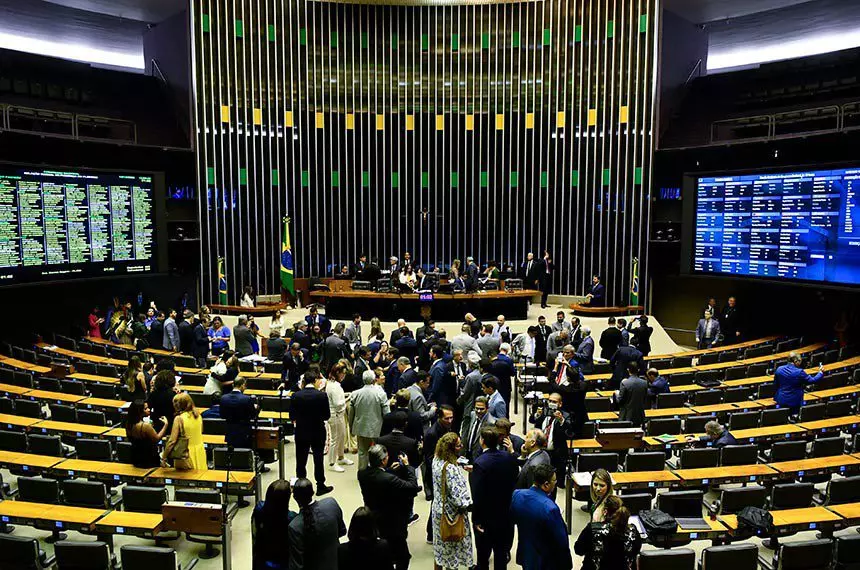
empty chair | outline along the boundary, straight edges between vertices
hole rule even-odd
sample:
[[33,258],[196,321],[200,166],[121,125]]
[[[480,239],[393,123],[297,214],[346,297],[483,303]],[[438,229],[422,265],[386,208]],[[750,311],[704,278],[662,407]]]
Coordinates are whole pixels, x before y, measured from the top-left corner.
[[682,449],[679,456],[678,467],[681,469],[688,469],[712,467],[718,467],[720,458],[720,450],[713,448],[693,448],[691,449]]
[[839,478],[831,479],[827,485],[826,494],[826,504],[833,505],[860,502],[860,476],[853,476],[851,477]]
[[100,481],[91,481],[76,479],[63,481],[61,485],[63,503],[70,506],[94,508],[111,508],[110,495],[105,484]]
[[611,407],[611,398],[585,398],[585,407],[587,412],[591,413],[602,412],[606,412],[610,411]]
[[97,426],[105,426],[107,425],[105,413],[101,411],[79,409],[78,412],[78,422],[83,424]]
[[618,463],[619,455],[616,453],[582,453],[577,457],[576,472],[592,472],[599,468],[605,469],[611,473],[618,471]]
[[845,346],[840,349],[839,356],[838,360],[840,361],[848,359],[858,355],[858,346]]
[[112,461],[113,454],[110,441],[101,439],[79,438],[74,441],[75,450],[77,458],[82,460],[105,461]]
[[166,487],[147,487],[131,485],[127,485],[122,488],[122,496],[123,510],[132,512],[153,513],[161,513],[163,504],[168,500],[168,493]]
[[60,392],[61,391],[59,379],[55,378],[45,377],[38,377],[36,381],[37,388],[41,390],[56,392]]
[[716,416],[710,415],[705,415],[703,416],[688,416],[684,417],[684,433],[690,434],[703,433],[705,424],[710,421],[714,420]]
[[739,350],[734,349],[732,350],[726,350],[719,353],[719,362],[723,363],[726,362],[730,362],[738,360]]
[[[682,491],[671,491],[657,495],[657,508],[676,517],[681,517],[690,518],[702,515],[702,504],[704,496],[704,492],[699,490],[686,490]],[[692,509],[696,512],[688,512],[690,504],[698,504],[698,510]]]
[[[18,476],[18,486],[19,500],[30,502],[41,503],[52,505],[56,505],[60,504],[60,488],[57,480],[38,477],[28,477]],[[66,538],[66,534],[59,532],[63,527],[60,525],[46,524],[34,524],[35,528],[42,530],[47,530],[52,532],[52,536],[46,539],[49,544]]]
[[130,546],[126,545],[121,547],[121,560],[123,570],[150,570],[157,568],[160,570],[181,570],[176,552],[173,548],[145,546]]
[[667,550],[645,550],[641,551],[638,557],[638,570],[695,570],[695,551],[685,548],[674,548]]
[[78,373],[96,375],[97,371],[96,366],[94,363],[82,360],[75,362],[75,369]]
[[0,534],[0,550],[3,560],[3,567],[12,570],[44,570],[54,567],[55,559],[52,555],[49,559],[44,551],[40,549],[38,539],[30,537],[15,536],[10,534]]
[[283,363],[279,362],[268,362],[264,364],[264,372],[266,373],[283,374]]
[[51,420],[56,421],[75,423],[77,420],[77,412],[74,406],[54,404],[50,404],[49,409]]
[[86,391],[85,384],[81,381],[70,379],[64,379],[60,381],[60,389],[63,393],[77,395],[86,395]]
[[855,534],[850,536],[840,536],[835,538],[834,570],[857,570],[860,566],[860,536]]
[[55,556],[60,569],[68,568],[72,570],[110,570],[112,566],[111,553],[107,543],[100,541],[91,541],[83,542],[63,540],[55,544]]
[[757,392],[757,398],[761,399],[774,398],[776,393],[776,386],[772,383],[768,383],[759,385]]
[[203,433],[209,435],[226,435],[227,422],[223,419],[217,418],[203,418]]
[[207,380],[207,376],[199,374],[183,374],[181,377],[181,384],[189,386],[204,386]]
[[777,425],[783,425],[789,423],[790,410],[787,408],[773,408],[764,410],[761,413],[761,418],[760,423],[761,427],[765,427]]
[[685,405],[687,397],[685,392],[658,394],[656,402],[657,409],[676,408],[682,407]]
[[747,369],[747,377],[751,378],[768,375],[767,374],[770,367],[770,363],[757,363],[749,365]]
[[123,441],[115,443],[116,455],[116,460],[120,463],[124,463],[129,464],[133,463],[132,450],[132,444],[127,441]]
[[213,403],[213,395],[205,394],[201,392],[190,392],[189,395],[194,403],[195,407],[200,408],[207,408],[212,407]]
[[15,411],[14,406],[14,401],[7,397],[0,397],[0,413],[6,414],[10,414],[14,415]]
[[193,357],[185,355],[177,355],[172,356],[175,362],[176,366],[191,368],[195,367],[196,365]]
[[244,361],[240,360],[239,363],[239,368],[240,372],[255,372],[256,370],[255,366],[253,362]]
[[276,386],[272,380],[268,378],[246,378],[246,386],[248,389],[259,390],[272,390],[276,388]]
[[[213,463],[214,469],[220,469],[225,470],[229,464],[231,470],[238,471],[254,471],[256,459],[251,449],[235,448],[231,453],[227,448],[217,447],[213,449]],[[240,508],[250,505],[243,497],[250,495],[254,495],[254,491],[244,490],[236,490],[228,489],[227,493],[238,496],[238,505]],[[617,454],[612,454],[615,458],[615,468],[611,471],[617,471],[618,458]]]
[[[177,501],[222,505],[222,495],[220,491],[213,489],[185,489],[179,488],[175,490],[174,500]],[[186,532],[186,539],[191,542],[205,545],[205,550],[197,556],[203,559],[209,559],[213,558],[219,554],[219,550],[214,547],[221,543],[221,535],[197,535]]]
[[110,347],[111,357],[114,358],[127,361],[129,358],[129,351],[124,348],[113,346]]
[[57,457],[64,457],[67,453],[62,443],[61,436],[57,435],[31,434],[27,436],[28,444],[31,453],[42,455]]
[[633,426],[631,421],[618,421],[615,420],[611,421],[602,421],[598,422],[600,427],[603,429],[614,428],[629,428]]
[[629,472],[652,471],[659,471],[663,470],[666,457],[664,452],[636,452],[627,454],[625,462],[625,471]]
[[801,407],[798,421],[800,423],[821,420],[826,418],[826,404],[808,404]]
[[672,361],[672,368],[686,368],[692,366],[693,356],[675,356]]
[[724,395],[723,402],[730,403],[743,402],[752,398],[753,394],[753,388],[748,386],[740,386],[726,389]]
[[751,429],[759,426],[760,412],[734,412],[729,417],[729,430]]
[[595,434],[595,422],[588,421],[590,422],[584,422],[580,436],[583,438],[588,439],[594,438]]
[[646,434],[649,436],[656,436],[664,434],[676,435],[681,433],[681,418],[655,418],[647,421],[647,425]]
[[747,348],[744,352],[743,359],[747,359],[756,358],[768,355],[773,354],[773,346],[761,346],[759,347],[755,347]]
[[701,355],[698,359],[697,365],[705,365],[714,364],[719,362],[719,353],[715,352],[710,353],[706,353]]
[[33,377],[30,373],[16,370],[12,372],[12,378],[9,383],[22,387],[29,388],[33,388],[34,383],[33,381]]
[[92,354],[95,356],[101,356],[106,357],[108,356],[107,351],[107,347],[102,344],[92,344]]
[[824,364],[829,364],[833,363],[837,361],[839,356],[839,349],[832,349],[826,351],[824,355]]
[[97,375],[102,376],[113,378],[118,378],[119,374],[117,369],[115,366],[107,364],[96,364]]
[[701,556],[701,569],[722,570],[728,568],[735,570],[758,570],[758,547],[750,543],[741,543],[726,545],[709,547],[704,549]]
[[827,402],[826,405],[825,414],[827,418],[831,418],[847,416],[852,414],[852,401],[849,399],[838,399]]
[[652,506],[653,497],[650,493],[644,492],[637,493],[623,494],[622,498],[624,505],[629,511],[631,515],[638,515],[641,511],[650,510]]
[[777,442],[772,445],[770,450],[769,457],[770,462],[776,462],[800,460],[806,458],[806,442],[802,441],[785,441],[783,442]]
[[693,397],[693,407],[700,406],[721,404],[723,395],[721,390],[702,390],[694,392]]
[[781,544],[776,556],[776,570],[820,570],[828,568],[833,554],[833,541],[829,539],[790,542]]
[[768,489],[758,485],[751,485],[746,487],[725,488],[720,491],[720,496],[714,507],[718,514],[736,514],[746,507],[751,507],[764,508],[768,497]]
[[814,458],[819,457],[824,457],[840,455],[844,453],[845,449],[845,440],[840,437],[831,437],[827,438],[816,438],[812,443],[810,456]]
[[681,385],[692,384],[695,380],[696,376],[696,372],[685,372],[683,373],[678,373],[671,375],[670,379],[672,385],[681,386]]
[[733,366],[725,370],[725,380],[736,380],[748,377],[748,371],[747,367],[741,366]]
[[756,445],[750,444],[748,445],[730,445],[723,447],[720,451],[720,466],[745,465],[757,463],[757,449]]
[[264,396],[259,399],[261,410],[266,411],[278,412],[287,414],[290,412],[291,402],[291,398],[281,398],[273,396]]
[[18,399],[15,403],[16,414],[22,416],[33,418],[42,419],[43,415],[42,406],[40,402],[36,401],[22,399]]
[[710,370],[706,371],[698,371],[695,376],[695,383],[702,385],[711,385],[715,383],[719,383],[724,374],[724,370]]
[[816,383],[810,385],[810,388],[815,391],[831,389],[847,386],[851,381],[851,371],[847,370],[843,370],[838,372],[832,373],[827,375]]
[[813,483],[791,483],[777,484],[772,487],[767,509],[772,510],[803,508],[811,506],[815,489]]
[[672,358],[659,358],[661,359],[656,359],[648,361],[648,366],[655,368],[659,370],[663,370],[671,367],[672,362]]
[[115,385],[97,382],[93,383],[88,383],[87,387],[92,397],[104,399],[117,399],[117,388]]
[[0,450],[12,452],[25,453],[27,452],[27,437],[25,433],[4,430],[0,430]]

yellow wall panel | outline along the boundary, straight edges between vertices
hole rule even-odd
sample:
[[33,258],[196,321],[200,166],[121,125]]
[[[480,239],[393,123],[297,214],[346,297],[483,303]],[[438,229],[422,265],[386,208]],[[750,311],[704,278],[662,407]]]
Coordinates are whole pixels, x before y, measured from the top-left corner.
[[629,119],[629,107],[625,105],[620,108],[620,122],[623,123],[627,123]]
[[597,123],[597,110],[595,109],[589,109],[588,112],[588,116],[587,121],[588,126],[595,126]]
[[559,128],[564,128],[566,123],[566,113],[563,111],[559,111],[557,112],[556,121],[556,127]]
[[385,126],[385,118],[384,114],[377,114],[376,117],[376,130],[384,130]]
[[355,115],[352,113],[347,113],[345,116],[345,126],[347,130],[354,130],[355,126]]
[[230,111],[229,106],[221,106],[221,122],[225,123],[229,123],[230,121]]
[[256,125],[261,125],[262,123],[262,110],[258,108],[254,108],[253,111],[253,123]]
[[497,131],[498,130],[504,130],[505,126],[505,118],[504,114],[496,114],[495,119],[495,123]]
[[315,113],[315,125],[317,129],[321,129],[325,127],[325,118],[324,113],[320,112],[316,112],[318,113]]
[[465,118],[465,127],[467,131],[473,131],[474,129],[474,115],[472,114],[467,114]]
[[436,130],[439,131],[443,131],[445,127],[445,116],[440,114],[436,116],[435,122],[436,124]]
[[406,130],[408,131],[412,131],[414,130],[415,122],[414,115],[410,114],[406,114]]
[[291,111],[286,111],[285,114],[284,119],[285,127],[294,127],[294,121],[293,112]]
[[525,120],[525,125],[526,129],[534,129],[535,121],[535,114],[533,113],[526,113]]

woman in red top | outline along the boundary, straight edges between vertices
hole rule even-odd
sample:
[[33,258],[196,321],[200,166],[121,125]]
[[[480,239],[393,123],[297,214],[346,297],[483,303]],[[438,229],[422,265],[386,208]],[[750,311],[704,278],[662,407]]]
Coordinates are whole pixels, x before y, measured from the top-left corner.
[[96,338],[102,338],[100,327],[101,324],[104,323],[104,318],[99,316],[99,308],[95,307],[91,312],[88,317],[88,336]]

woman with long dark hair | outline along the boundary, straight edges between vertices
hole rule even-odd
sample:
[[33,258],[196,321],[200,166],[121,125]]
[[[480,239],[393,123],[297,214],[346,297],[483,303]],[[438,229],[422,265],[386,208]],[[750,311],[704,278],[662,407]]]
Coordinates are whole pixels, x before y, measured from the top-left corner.
[[148,404],[142,400],[133,400],[129,406],[126,421],[126,435],[131,445],[132,464],[136,467],[143,468],[159,467],[161,463],[158,450],[158,444],[167,432],[168,423],[165,417],[160,418],[161,429],[157,433],[149,421],[150,411]]
[[350,522],[347,542],[338,546],[338,570],[363,570],[368,567],[377,570],[393,570],[393,563],[389,545],[386,540],[380,539],[378,529],[372,512],[369,508],[362,506],[355,511]]
[[613,495],[606,498],[603,504],[603,521],[586,524],[573,547],[576,554],[584,557],[582,570],[632,570],[635,566],[635,560],[641,548],[641,540],[638,530],[628,523],[630,514],[627,508],[623,506],[622,498]]
[[291,560],[291,567],[307,570],[334,570],[337,566],[337,556],[340,536],[347,534],[341,509],[335,500],[327,497],[313,502],[314,487],[310,480],[303,478],[298,478],[293,485],[293,493],[296,501],[300,508],[299,514],[292,521],[289,526],[289,544]]
[[269,485],[266,493],[265,500],[257,504],[252,515],[253,570],[287,570],[289,566],[290,549],[288,541],[289,537],[288,531],[290,522],[297,516],[296,512],[290,510],[291,489],[288,481],[276,480]]
[[128,393],[127,397],[129,401],[141,400],[145,400],[147,395],[147,386],[142,363],[138,356],[133,356],[129,359],[126,371],[123,378],[123,384]]

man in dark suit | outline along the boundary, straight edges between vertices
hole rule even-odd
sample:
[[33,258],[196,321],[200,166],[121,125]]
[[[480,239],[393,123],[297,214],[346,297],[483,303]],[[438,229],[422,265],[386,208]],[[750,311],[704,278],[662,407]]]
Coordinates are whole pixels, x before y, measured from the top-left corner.
[[499,432],[499,448],[511,454],[516,458],[520,455],[522,447],[526,441],[523,438],[515,434],[511,433],[512,427],[512,422],[507,418],[500,418],[492,425]]
[[741,342],[743,325],[741,316],[736,305],[736,298],[733,296],[728,298],[727,304],[719,314],[719,321],[724,337],[724,344],[735,344]]
[[248,326],[248,320],[247,316],[243,315],[238,318],[238,324],[233,329],[233,338],[235,345],[235,350],[239,358],[253,354],[252,345],[255,339],[255,336]]
[[546,408],[541,406],[529,417],[529,422],[542,431],[547,436],[547,451],[550,455],[551,463],[559,477],[565,479],[568,457],[568,440],[572,438],[572,424],[570,414],[562,410],[562,396],[559,392],[550,393]]
[[[254,399],[244,394],[246,383],[245,378],[237,377],[233,382],[233,390],[222,395],[219,407],[220,417],[226,421],[226,427],[225,440],[228,446],[235,448],[255,448],[253,425],[256,420],[259,410],[255,404]],[[238,503],[240,507],[248,506],[249,502],[240,496]]]
[[353,266],[352,272],[356,279],[363,279],[364,276],[363,273],[367,266],[367,255],[362,252],[359,256],[358,260]]
[[421,460],[418,445],[418,440],[408,437],[405,433],[408,427],[408,417],[405,411],[400,410],[394,413],[391,421],[393,428],[390,433],[381,436],[375,441],[385,447],[393,457],[400,457],[401,453],[405,453],[409,459],[409,463],[414,466],[418,466]]
[[[409,403],[411,396],[409,389],[404,388],[396,392],[394,399],[394,406],[391,411],[383,417],[383,423],[380,435],[385,436],[393,431],[396,417],[400,414],[405,414],[406,420],[406,426],[403,432],[406,436],[420,442],[424,436],[423,421],[419,413],[409,409]],[[420,458],[412,464],[417,467],[420,462]]]
[[420,489],[413,465],[406,454],[394,455],[394,450],[380,442],[369,449],[369,466],[358,473],[358,480],[365,505],[373,512],[379,531],[380,537],[389,542],[396,570],[404,570],[408,567],[411,556],[407,545],[408,527],[411,516],[414,499]]
[[622,341],[622,336],[621,331],[617,328],[615,317],[609,317],[607,322],[608,326],[601,334],[599,342],[601,349],[600,357],[603,359],[608,360],[612,358]]
[[[156,319],[152,323],[149,330],[146,335],[146,339],[150,348],[160,348],[162,347],[164,332],[164,322],[166,318],[164,311],[158,311]],[[182,329],[180,324],[179,330],[181,334]]]
[[466,439],[462,442],[464,455],[473,462],[481,453],[482,449],[480,443],[480,434],[482,429],[490,425],[491,417],[488,413],[489,409],[487,396],[483,395],[476,398],[473,407],[470,413],[469,430],[466,435]]
[[292,395],[291,417],[295,426],[296,460],[296,471],[298,477],[305,478],[307,474],[307,461],[309,452],[313,452],[314,466],[314,474],[317,485],[317,495],[321,496],[329,492],[334,488],[325,484],[325,448],[327,435],[325,426],[325,422],[330,418],[330,413],[327,394],[316,387],[317,375],[313,372],[306,372],[302,379],[303,388]]
[[324,339],[322,346],[322,357],[321,366],[323,370],[327,371],[342,358],[348,358],[351,353],[349,346],[346,341],[342,338],[345,326],[340,321],[335,327],[333,333]]
[[452,406],[456,403],[457,389],[457,384],[456,380],[446,373],[447,365],[444,360],[444,349],[438,345],[433,345],[430,350],[430,357],[432,364],[429,371],[431,379],[430,401],[435,402],[437,406],[446,405]]
[[494,570],[506,569],[514,536],[514,529],[510,513],[510,503],[517,481],[519,470],[515,456],[499,448],[499,433],[494,427],[484,427],[480,435],[483,452],[475,459],[470,479],[473,502],[473,524],[477,555],[477,569],[489,569],[490,552],[494,554]]
[[613,371],[609,386],[613,389],[617,389],[628,372],[628,367],[631,362],[637,364],[637,370],[645,370],[645,365],[642,353],[636,348],[632,346],[619,347],[610,360]]
[[319,325],[324,335],[329,333],[331,329],[331,321],[322,315],[319,315],[317,306],[314,305],[310,307],[309,314],[304,318],[310,328],[311,328],[315,325]]
[[478,273],[479,275],[479,269],[475,262],[473,257],[469,256],[466,260],[466,266],[464,272],[464,276],[465,288],[468,290],[473,290],[477,288],[479,280]]
[[635,362],[630,362],[627,367],[627,372],[629,376],[621,382],[620,388],[616,395],[619,411],[619,420],[632,422],[633,426],[640,427],[645,423],[645,410],[647,402],[648,385],[646,381],[639,377],[640,366]]
[[548,251],[545,250],[537,272],[539,272],[538,281],[539,288],[542,293],[541,300],[541,308],[546,309],[548,297],[551,291],[552,281],[552,274],[555,268],[554,263]]
[[[630,344],[634,346],[646,357],[650,354],[651,348],[650,339],[653,333],[653,328],[648,325],[649,319],[645,314],[640,317],[636,317],[628,324],[627,329],[631,334]],[[640,326],[634,328],[633,324],[638,321]]]
[[537,333],[534,340],[535,344],[535,362],[546,362],[547,348],[547,343],[549,336],[552,332],[551,328],[547,325],[545,316],[541,315],[538,320]]
[[394,347],[398,349],[399,353],[413,362],[418,353],[418,344],[411,332],[408,328],[404,326],[399,331],[397,340],[393,342]]
[[533,484],[534,478],[533,472],[535,467],[540,464],[544,464],[551,465],[551,459],[549,455],[545,450],[547,443],[546,435],[541,430],[533,429],[526,433],[525,442],[522,447],[520,459],[522,464],[517,480],[517,489],[527,489]]
[[417,373],[412,367],[408,358],[404,357],[399,357],[396,362],[400,374],[399,376],[398,389],[407,388],[415,382],[417,378]]
[[[458,405],[458,397],[460,393],[460,386],[462,386],[468,372],[466,364],[463,358],[463,350],[453,350],[451,360],[445,367],[446,380],[451,387],[451,393],[447,396],[454,399],[446,403],[452,405]],[[458,414],[455,420],[455,430],[459,431],[460,422],[462,421],[462,415]]]
[[302,349],[308,350],[311,346],[311,339],[308,333],[308,325],[306,321],[302,320],[297,325],[291,339],[291,342],[297,342]]
[[465,324],[468,324],[471,330],[471,336],[477,338],[479,333],[483,327],[482,322],[478,319],[471,313],[466,313],[465,318]]
[[498,389],[505,402],[508,409],[511,409],[512,379],[516,373],[513,363],[507,355],[500,353],[489,363],[485,371],[483,365],[481,370],[496,377],[498,381]]
[[528,252],[526,261],[521,265],[520,272],[520,276],[523,280],[523,286],[527,289],[536,289],[538,285],[538,278],[539,272],[538,272],[540,265],[534,258],[534,253]]
[[[341,508],[333,498],[326,498],[313,502],[313,485],[305,478],[300,478],[293,484],[293,496],[301,511],[290,521],[285,548],[289,548],[290,554],[289,570],[320,569],[337,568],[338,545],[340,537],[347,535]],[[321,494],[318,486],[316,496]]]
[[418,267],[416,274],[416,282],[415,289],[418,291],[432,290],[432,286],[433,282],[426,274],[423,268]]
[[400,339],[404,331],[403,330],[405,327],[406,331],[410,337],[412,334],[408,328],[404,319],[398,319],[396,327],[392,331],[390,337],[389,344],[394,346],[396,342]]
[[[194,339],[193,325],[194,315],[190,309],[185,309],[183,312],[183,319],[178,325],[178,329],[180,341],[180,351],[186,355],[192,355],[193,351]],[[153,322],[153,327],[155,326],[155,322]],[[149,332],[153,332],[151,328]]]
[[283,362],[282,380],[287,390],[295,390],[299,389],[302,377],[309,367],[309,361],[303,350],[298,342],[293,342],[290,346],[289,351],[284,355]]
[[601,282],[600,275],[594,275],[592,279],[592,284],[590,292],[586,295],[587,305],[595,307],[602,307],[606,305],[605,292],[605,287]]
[[510,507],[512,518],[518,529],[518,545],[515,562],[527,570],[571,570],[573,566],[568,534],[558,506],[552,498],[556,488],[557,478],[551,466],[547,464],[536,467],[533,471],[533,484],[528,488],[514,491]]
[[422,473],[422,482],[424,489],[425,497],[428,501],[433,499],[433,489],[431,463],[435,453],[436,445],[441,437],[452,430],[454,415],[454,409],[450,406],[445,405],[438,408],[438,419],[424,434],[423,454],[424,458]]

